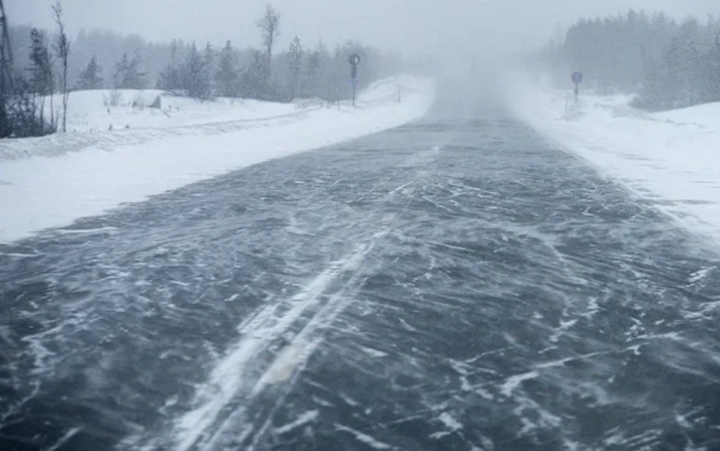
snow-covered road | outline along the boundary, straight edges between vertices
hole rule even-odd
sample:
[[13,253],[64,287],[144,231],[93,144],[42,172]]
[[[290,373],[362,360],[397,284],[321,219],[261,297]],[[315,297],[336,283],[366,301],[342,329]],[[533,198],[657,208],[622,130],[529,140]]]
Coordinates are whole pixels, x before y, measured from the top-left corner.
[[423,121],[330,148],[263,163],[202,182],[0,248],[0,449],[64,450],[565,450],[717,449],[720,445],[720,342],[716,330],[720,301],[720,259],[706,244],[580,160],[544,141],[539,135],[484,99],[463,109],[458,99],[445,99]]
[[656,113],[645,112],[631,107],[633,96],[623,95],[600,95],[583,91],[576,107],[571,90],[554,89],[540,78],[533,80],[528,76],[517,73],[508,76],[507,100],[516,116],[545,136],[594,165],[602,174],[613,178],[690,231],[706,236],[720,245],[720,128],[720,103],[701,105],[685,109]]

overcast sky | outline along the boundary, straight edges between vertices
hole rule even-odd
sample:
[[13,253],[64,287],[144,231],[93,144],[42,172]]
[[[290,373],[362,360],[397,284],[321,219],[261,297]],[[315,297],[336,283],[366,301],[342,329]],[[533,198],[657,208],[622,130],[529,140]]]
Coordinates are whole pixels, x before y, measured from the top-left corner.
[[[712,13],[720,17],[720,0],[273,0],[273,4],[283,13],[281,46],[285,46],[296,33],[305,42],[314,43],[321,38],[329,44],[353,38],[386,48],[413,52],[424,51],[430,53],[449,47],[492,47],[516,48],[521,45],[545,42],[557,24],[567,26],[580,16],[613,14],[631,8],[663,11],[680,18],[689,15],[703,18]],[[258,33],[254,22],[261,14],[267,0],[63,0],[69,29],[76,31],[82,29],[105,28],[124,33],[136,33],[152,41],[179,38],[220,44],[229,39],[239,46],[258,45]],[[51,27],[50,6],[55,0],[4,0],[12,23]]]

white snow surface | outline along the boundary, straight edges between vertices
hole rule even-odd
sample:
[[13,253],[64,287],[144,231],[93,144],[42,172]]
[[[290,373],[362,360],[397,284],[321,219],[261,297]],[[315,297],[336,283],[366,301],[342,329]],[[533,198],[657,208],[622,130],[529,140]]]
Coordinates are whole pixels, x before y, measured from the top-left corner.
[[[377,82],[359,95],[357,109],[346,103],[329,107],[312,102],[283,105],[251,101],[196,102],[190,99],[162,98],[163,108],[178,105],[175,118],[153,109],[127,106],[109,114],[102,100],[109,93],[98,90],[71,94],[68,130],[84,130],[30,139],[0,140],[0,242],[9,242],[27,237],[44,229],[69,225],[78,218],[97,215],[124,203],[143,201],[151,196],[251,165],[375,133],[402,125],[424,116],[432,105],[435,94],[434,82],[430,79],[403,75]],[[151,103],[160,92],[125,92],[123,96]],[[130,124],[130,129],[107,131],[104,126],[108,114],[117,125]],[[398,103],[398,87],[402,87],[403,99]]]
[[[297,107],[292,104],[273,103],[246,99],[233,99],[219,98],[212,101],[202,101],[185,97],[174,96],[159,90],[146,90],[142,91],[132,90],[90,90],[72,92],[69,97],[67,132],[85,132],[98,133],[113,130],[148,128],[162,128],[203,124],[215,122],[265,118],[294,112]],[[60,94],[53,97],[53,109],[58,116],[62,100]],[[150,108],[159,96],[161,108]],[[46,117],[50,109],[50,101],[45,101]],[[117,106],[111,106],[114,95],[117,100]]]
[[661,211],[673,218],[687,229],[720,243],[720,103],[702,105],[685,109],[654,113],[644,112],[630,107],[633,96],[624,95],[604,96],[581,92],[577,107],[571,90],[552,89],[542,78],[515,73],[507,77],[510,81],[504,95],[511,110],[529,125],[567,150],[574,152],[594,165],[604,174],[618,180],[637,195],[648,200]]

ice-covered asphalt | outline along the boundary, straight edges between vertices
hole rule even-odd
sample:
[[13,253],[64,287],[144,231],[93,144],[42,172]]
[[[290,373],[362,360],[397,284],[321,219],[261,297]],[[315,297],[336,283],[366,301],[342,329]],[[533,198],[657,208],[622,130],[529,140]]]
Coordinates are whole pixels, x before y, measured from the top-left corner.
[[441,100],[427,119],[389,132],[244,169],[0,248],[0,449],[4,451],[201,450],[428,450],[720,450],[720,253],[701,238],[692,236],[583,162],[549,143],[507,114],[483,101],[462,106]]

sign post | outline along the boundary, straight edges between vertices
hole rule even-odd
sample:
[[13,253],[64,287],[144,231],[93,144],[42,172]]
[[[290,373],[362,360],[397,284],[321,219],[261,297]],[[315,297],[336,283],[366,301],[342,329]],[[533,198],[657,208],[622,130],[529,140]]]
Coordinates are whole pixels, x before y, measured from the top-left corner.
[[575,85],[575,102],[577,106],[579,94],[579,88],[580,82],[581,84],[583,80],[583,76],[581,72],[577,71],[572,74],[571,78],[573,82]]
[[353,106],[356,106],[356,90],[358,71],[358,66],[361,62],[361,58],[358,54],[352,53],[349,58],[349,62],[351,66],[351,82],[353,86]]

